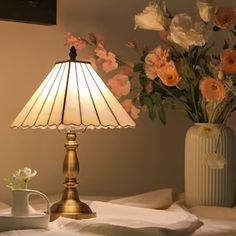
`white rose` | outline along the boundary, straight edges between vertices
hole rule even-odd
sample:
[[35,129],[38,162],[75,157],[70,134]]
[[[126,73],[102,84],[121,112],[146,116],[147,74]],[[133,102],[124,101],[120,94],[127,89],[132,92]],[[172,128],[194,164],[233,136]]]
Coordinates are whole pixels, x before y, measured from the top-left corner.
[[174,17],[171,22],[169,32],[170,30],[170,38],[173,42],[177,44],[183,48],[188,51],[190,46],[202,46],[206,43],[207,37],[207,30],[206,25],[202,22],[196,21],[195,23],[192,18],[192,17],[184,13],[183,14],[179,14]]
[[215,153],[210,153],[206,154],[206,155],[203,160],[203,164],[210,167],[210,168],[215,169],[219,169],[217,170],[223,169],[224,169],[224,168],[227,164],[227,163],[226,159],[222,155]]
[[148,6],[140,13],[135,16],[135,29],[138,28],[152,30],[160,31],[165,30],[167,26],[166,7],[165,1],[161,0],[159,2],[159,4],[152,2],[150,2]]
[[215,8],[216,7],[215,4],[214,0],[197,0],[196,4],[198,8],[199,14],[201,18],[204,22],[208,22],[212,20],[214,16]]

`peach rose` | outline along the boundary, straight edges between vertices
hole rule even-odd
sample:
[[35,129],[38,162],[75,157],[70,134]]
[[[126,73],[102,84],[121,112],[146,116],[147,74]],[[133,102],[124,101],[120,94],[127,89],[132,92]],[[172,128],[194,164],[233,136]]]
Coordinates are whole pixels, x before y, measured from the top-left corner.
[[222,101],[225,97],[226,92],[224,87],[221,81],[214,79],[210,77],[206,77],[206,78],[200,81],[200,90],[203,96],[204,97],[210,100],[215,101]]
[[145,61],[145,67],[144,65],[145,72],[147,76],[149,79],[154,80],[158,75],[158,71],[159,69],[167,64],[169,60],[169,51],[166,49],[162,49],[161,47],[157,47],[146,56]]
[[236,50],[234,49],[226,49],[222,51],[220,55],[221,62],[220,65],[221,70],[222,70],[229,73],[236,73]]
[[121,103],[125,110],[129,113],[130,113],[130,114],[133,119],[137,119],[139,117],[140,109],[136,108],[132,103],[131,99],[127,99],[125,100]]
[[232,25],[236,23],[236,8],[230,7],[219,7],[216,11],[215,13],[214,24],[218,27],[222,29],[227,29],[231,27]]
[[176,69],[175,65],[173,61],[172,61],[168,63],[163,67],[162,67],[157,71],[158,75],[158,76],[164,85],[171,87],[176,86],[180,80],[181,78],[178,73]]
[[117,98],[119,98],[121,97],[129,94],[131,87],[131,85],[127,75],[119,74],[116,75],[109,79],[107,83],[111,90]]

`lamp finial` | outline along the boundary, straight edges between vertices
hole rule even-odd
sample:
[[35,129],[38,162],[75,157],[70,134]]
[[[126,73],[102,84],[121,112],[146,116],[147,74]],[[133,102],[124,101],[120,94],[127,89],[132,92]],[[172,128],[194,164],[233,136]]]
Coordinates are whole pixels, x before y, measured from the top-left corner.
[[69,54],[71,62],[72,61],[76,61],[76,55],[77,57],[76,49],[73,45],[70,49],[70,53]]

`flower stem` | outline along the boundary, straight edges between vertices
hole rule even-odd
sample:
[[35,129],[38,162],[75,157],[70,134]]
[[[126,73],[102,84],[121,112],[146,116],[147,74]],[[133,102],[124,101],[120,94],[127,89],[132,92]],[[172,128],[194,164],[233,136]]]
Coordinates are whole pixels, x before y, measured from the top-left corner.
[[184,101],[177,97],[171,92],[162,85],[161,82],[158,82],[155,80],[152,81],[155,83],[162,89],[170,96],[177,100],[179,103],[183,105],[188,114],[191,114],[191,118],[192,117],[191,110],[189,107]]
[[191,93],[192,101],[194,108],[196,116],[197,123],[198,122],[199,122],[198,110],[197,107],[195,99],[195,95],[194,88],[195,87],[191,86]]

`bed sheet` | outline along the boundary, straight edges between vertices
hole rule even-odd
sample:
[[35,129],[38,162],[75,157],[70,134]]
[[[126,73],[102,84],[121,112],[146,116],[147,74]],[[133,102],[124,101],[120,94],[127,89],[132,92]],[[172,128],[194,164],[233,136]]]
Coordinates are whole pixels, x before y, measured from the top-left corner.
[[[236,236],[236,208],[220,208],[198,207],[191,209],[186,209],[183,203],[182,199],[177,199],[175,190],[171,189],[159,190],[126,198],[116,199],[109,202],[93,201],[91,200],[100,200],[99,197],[89,197],[87,203],[91,203],[92,209],[97,212],[97,218],[78,221],[61,217],[55,221],[50,223],[48,230],[20,230],[5,232],[1,232],[0,236],[89,236],[100,235],[107,236],[144,236],[148,235],[152,236],[185,236],[189,235],[198,236]],[[34,207],[39,209],[45,207],[41,201],[33,201]],[[111,198],[101,197],[103,201],[111,200]],[[162,208],[161,205],[166,209],[158,210],[149,208]]]

